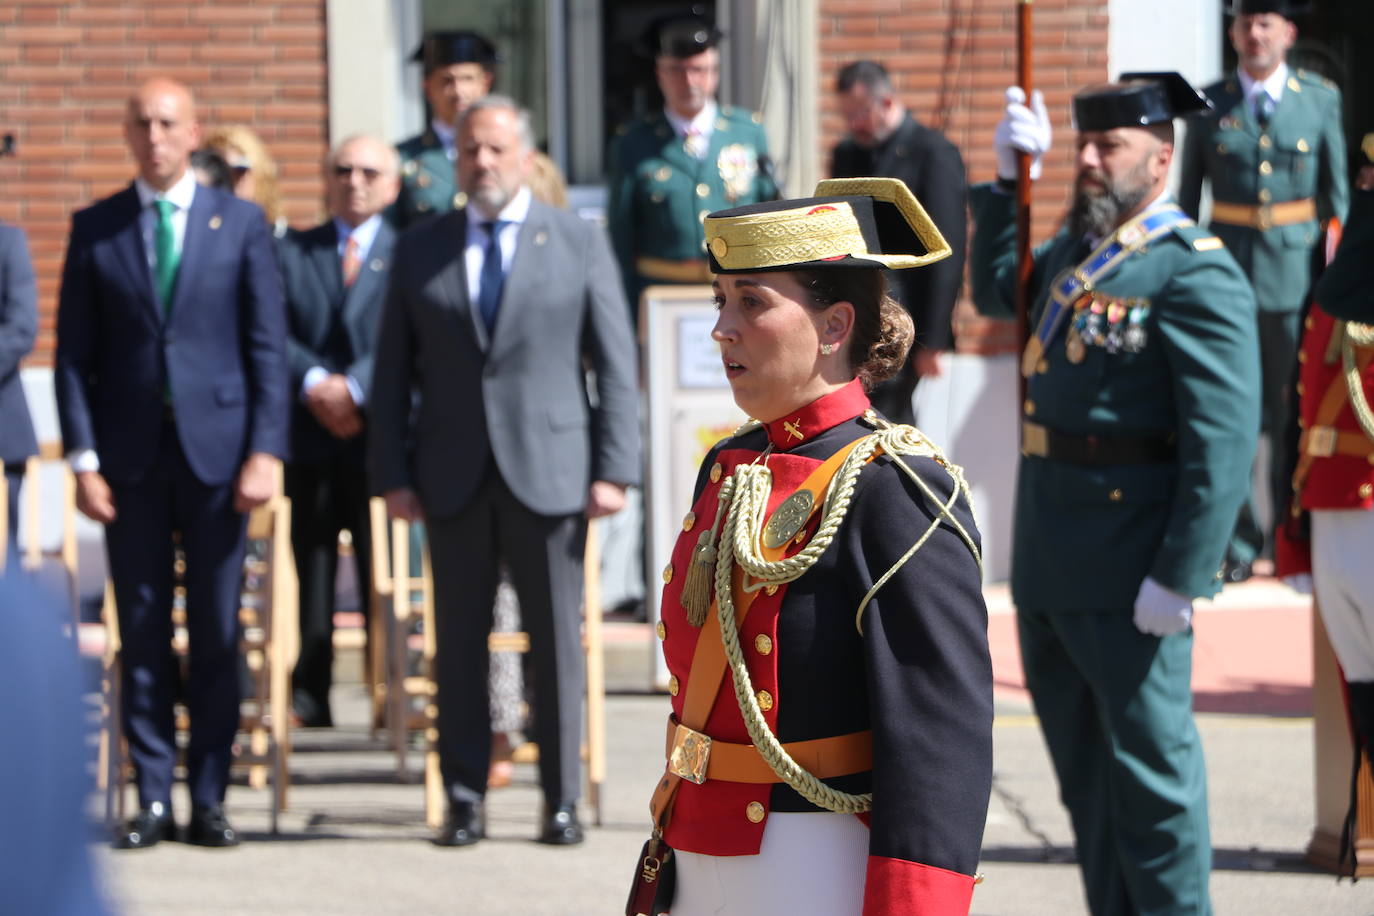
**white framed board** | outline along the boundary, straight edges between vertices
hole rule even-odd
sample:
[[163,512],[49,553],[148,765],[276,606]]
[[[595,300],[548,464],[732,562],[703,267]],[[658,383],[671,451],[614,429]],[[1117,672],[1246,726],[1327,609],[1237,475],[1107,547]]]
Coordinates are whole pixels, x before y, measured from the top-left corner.
[[[645,495],[646,539],[646,612],[652,624],[660,620],[659,604],[663,586],[661,575],[680,533],[682,518],[690,508],[698,469],[709,448],[739,427],[747,418],[735,404],[716,344],[709,335],[716,319],[712,288],[705,285],[685,286],[651,286],[643,291],[640,303],[640,329],[647,408]],[[664,687],[669,676],[661,653],[655,643],[651,675],[653,686]]]

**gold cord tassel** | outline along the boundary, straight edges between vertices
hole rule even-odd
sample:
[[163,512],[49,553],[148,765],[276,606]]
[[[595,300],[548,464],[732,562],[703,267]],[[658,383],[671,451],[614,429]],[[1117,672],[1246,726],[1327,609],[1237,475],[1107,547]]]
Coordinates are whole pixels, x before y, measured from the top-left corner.
[[714,569],[717,553],[714,541],[714,528],[701,532],[691,560],[681,595],[681,601],[689,624],[699,628],[703,626],[710,606],[711,588],[714,578]]
[[715,575],[715,565],[717,556],[716,539],[723,518],[734,494],[733,481],[728,479],[718,495],[717,512],[711,527],[700,534],[690,562],[680,599],[690,625],[699,628],[703,626],[710,608]]

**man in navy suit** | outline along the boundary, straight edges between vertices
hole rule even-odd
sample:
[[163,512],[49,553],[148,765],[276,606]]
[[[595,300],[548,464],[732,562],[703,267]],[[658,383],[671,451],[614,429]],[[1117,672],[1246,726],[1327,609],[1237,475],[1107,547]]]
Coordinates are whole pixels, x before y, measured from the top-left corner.
[[343,140],[327,158],[325,179],[331,219],[312,229],[287,236],[279,245],[289,323],[287,345],[296,404],[292,411],[290,459],[286,472],[286,492],[292,501],[292,542],[299,576],[301,648],[293,679],[293,707],[302,725],[332,726],[330,701],[334,599],[339,532],[346,528],[351,534],[361,595],[369,593],[370,547],[367,486],[364,465],[364,410],[371,379],[375,336],[395,234],[379,214],[395,200],[399,186],[398,156],[392,147],[368,135]]
[[190,672],[183,693],[192,725],[186,756],[192,812],[186,839],[204,846],[232,846],[238,842],[222,808],[238,718],[237,611],[247,512],[272,496],[277,461],[285,452],[288,423],[285,318],[279,274],[267,224],[257,206],[197,184],[188,162],[201,137],[189,89],[167,79],[151,79],[128,102],[123,131],[139,170],[133,185],[74,215],[62,280],[55,371],[56,396],[65,447],[77,479],[77,507],[106,528],[106,544],[123,645],[123,719],[136,774],[140,811],[115,838],[116,848],[151,847],[174,830],[169,797],[176,754],[173,708],[178,673],[171,649],[174,532],[184,552]]
[[[25,236],[22,230],[14,226],[0,225],[0,460],[4,465],[7,490],[8,518],[0,521],[9,527],[4,542],[15,551],[18,520],[18,496],[26,459],[37,453],[37,445],[20,377],[20,361],[33,347],[37,330],[36,287]],[[0,574],[8,566],[0,555]]]

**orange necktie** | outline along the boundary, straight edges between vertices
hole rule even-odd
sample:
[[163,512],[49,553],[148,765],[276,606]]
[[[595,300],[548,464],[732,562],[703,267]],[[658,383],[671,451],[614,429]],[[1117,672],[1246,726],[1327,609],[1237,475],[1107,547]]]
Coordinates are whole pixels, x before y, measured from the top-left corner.
[[346,244],[342,261],[342,277],[345,287],[350,287],[356,279],[360,269],[361,261],[359,254],[359,247],[356,239],[350,237]]

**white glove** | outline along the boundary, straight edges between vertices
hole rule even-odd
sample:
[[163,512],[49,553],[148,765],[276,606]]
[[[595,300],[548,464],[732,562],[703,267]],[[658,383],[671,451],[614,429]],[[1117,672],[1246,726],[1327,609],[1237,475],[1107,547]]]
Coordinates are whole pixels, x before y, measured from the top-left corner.
[[1142,583],[1136,598],[1133,621],[1138,630],[1145,634],[1163,637],[1183,631],[1189,626],[1192,614],[1192,603],[1191,599],[1173,592],[1147,576]]
[[1313,595],[1314,589],[1313,576],[1309,573],[1299,573],[1283,577],[1281,581],[1292,590],[1300,595],[1311,597]]
[[1019,86],[1011,86],[1005,92],[1006,106],[1004,116],[995,129],[994,141],[999,179],[1013,182],[1017,177],[1017,152],[1025,152],[1032,156],[1030,175],[1036,181],[1041,175],[1041,158],[1051,147],[1051,125],[1041,92],[1036,89],[1031,95],[1030,108],[1026,106],[1025,93]]

